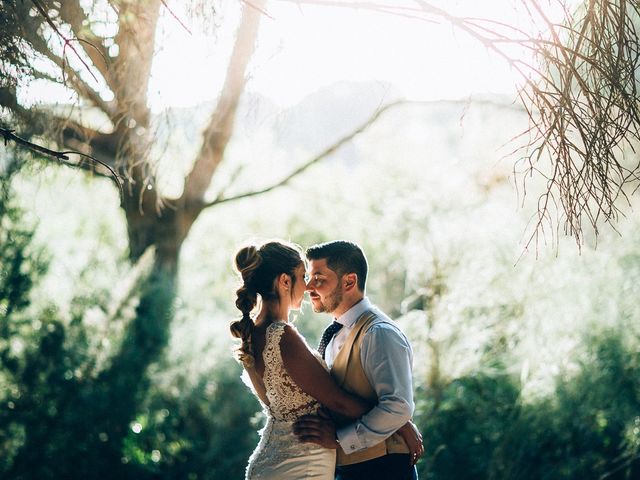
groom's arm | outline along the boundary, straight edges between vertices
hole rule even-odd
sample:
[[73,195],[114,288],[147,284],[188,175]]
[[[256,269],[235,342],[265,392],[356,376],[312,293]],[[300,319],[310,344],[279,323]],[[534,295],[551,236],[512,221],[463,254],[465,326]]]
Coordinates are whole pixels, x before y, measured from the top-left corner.
[[337,430],[336,435],[342,449],[348,454],[373,446],[385,440],[406,423],[411,417],[414,409],[412,379],[412,350],[405,336],[392,325],[383,323],[374,326],[364,335],[361,347],[361,361],[366,375],[377,394],[378,402],[371,410],[356,421]]

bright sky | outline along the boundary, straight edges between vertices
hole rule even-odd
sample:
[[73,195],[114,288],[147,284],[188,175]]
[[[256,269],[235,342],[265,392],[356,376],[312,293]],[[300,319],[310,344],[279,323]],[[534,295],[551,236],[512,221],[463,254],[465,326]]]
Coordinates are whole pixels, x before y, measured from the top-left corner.
[[[459,98],[490,92],[514,95],[520,79],[505,62],[466,34],[445,23],[437,24],[415,19],[341,7],[300,6],[291,0],[270,0],[266,7],[268,14],[262,17],[257,51],[250,66],[251,79],[246,91],[263,94],[283,107],[293,105],[312,92],[339,81],[378,81],[392,84],[395,91],[406,98],[416,100]],[[209,35],[202,33],[198,25],[191,25],[192,35],[163,7],[157,38],[158,51],[154,61],[149,96],[152,109],[156,112],[171,106],[191,106],[201,102],[215,100],[224,80],[226,64],[231,51],[242,0],[212,2],[217,9]],[[527,28],[528,18],[515,10],[515,0],[433,0],[429,3],[441,4],[448,11],[462,15],[498,19]],[[69,91],[39,81],[20,92],[24,99],[68,102],[74,100]],[[189,16],[182,7],[185,2],[168,2],[174,13],[185,23],[190,24]],[[388,4],[396,6],[409,0],[389,0]],[[557,17],[557,12],[549,11],[551,18]]]
[[[460,98],[475,93],[495,92],[513,94],[517,79],[503,60],[498,59],[475,40],[445,24],[440,25],[413,19],[345,8],[304,6],[273,0],[266,6],[270,16],[262,19],[257,52],[251,65],[251,79],[247,90],[266,95],[282,106],[292,105],[311,92],[338,81],[378,81],[393,83],[405,97],[415,99]],[[222,84],[226,62],[230,51],[237,21],[239,2],[226,2],[223,11],[224,16],[216,40],[194,32],[191,36],[166,11],[158,34],[164,47],[155,60],[150,95],[154,111],[169,106],[187,106],[215,98]],[[474,4],[483,3],[482,12],[465,11],[474,14],[492,15],[493,11],[508,12],[509,0],[494,0],[490,2],[452,1],[447,8],[474,8]]]

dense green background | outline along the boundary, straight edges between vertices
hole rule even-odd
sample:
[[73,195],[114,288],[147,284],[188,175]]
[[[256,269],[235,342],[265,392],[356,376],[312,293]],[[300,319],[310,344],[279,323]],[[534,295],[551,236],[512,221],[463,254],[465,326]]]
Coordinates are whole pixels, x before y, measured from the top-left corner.
[[[640,477],[640,352],[639,348],[640,220],[636,209],[625,206],[618,233],[603,225],[599,238],[590,233],[580,248],[547,225],[538,243],[528,244],[539,186],[529,182],[523,208],[514,186],[512,146],[500,147],[525,126],[525,117],[514,108],[468,105],[407,106],[392,111],[359,138],[288,186],[263,196],[217,207],[199,219],[183,249],[178,298],[166,298],[175,304],[168,349],[146,374],[135,402],[120,402],[132,385],[110,385],[113,353],[130,339],[126,329],[133,315],[146,315],[144,335],[165,334],[161,319],[138,303],[142,289],[153,288],[165,295],[162,285],[149,284],[144,260],[133,269],[127,263],[126,236],[115,189],[108,181],[84,178],[81,173],[18,158],[19,172],[10,167],[15,151],[1,149],[2,195],[0,207],[0,478],[22,479],[103,478],[240,479],[263,419],[257,402],[240,380],[240,368],[232,359],[228,323],[234,317],[232,255],[239,244],[253,238],[283,237],[305,245],[337,237],[358,241],[368,254],[371,271],[367,294],[401,323],[415,345],[416,422],[424,434],[427,452],[418,466],[422,479],[619,479]],[[249,99],[230,150],[227,173],[243,162],[257,184],[288,170],[287,165],[313,154],[377,101],[367,85],[342,86],[315,94],[293,110],[274,116],[264,99]],[[198,131],[198,110],[172,113],[176,115],[167,149],[180,153],[165,169],[165,189],[180,179],[180,158],[191,158],[189,150]],[[299,328],[314,345],[328,318],[313,314],[306,304],[297,318]],[[130,428],[113,440],[106,432],[124,420]],[[360,106],[345,112],[344,97],[362,99]]]

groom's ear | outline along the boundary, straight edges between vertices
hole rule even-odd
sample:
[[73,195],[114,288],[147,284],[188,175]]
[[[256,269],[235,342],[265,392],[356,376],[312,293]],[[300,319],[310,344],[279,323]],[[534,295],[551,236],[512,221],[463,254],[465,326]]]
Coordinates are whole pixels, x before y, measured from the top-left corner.
[[355,288],[357,288],[357,274],[355,273],[350,273],[345,275],[344,276],[344,287],[345,291],[350,291]]

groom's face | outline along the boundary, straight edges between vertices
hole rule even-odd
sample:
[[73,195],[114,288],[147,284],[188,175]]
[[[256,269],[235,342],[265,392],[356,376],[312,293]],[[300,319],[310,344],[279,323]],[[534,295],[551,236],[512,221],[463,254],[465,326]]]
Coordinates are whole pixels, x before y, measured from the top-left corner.
[[306,289],[309,293],[314,312],[323,312],[330,313],[336,310],[343,300],[343,293],[339,278],[337,274],[327,266],[326,258],[325,259],[310,260],[309,264],[310,268],[310,277]]

